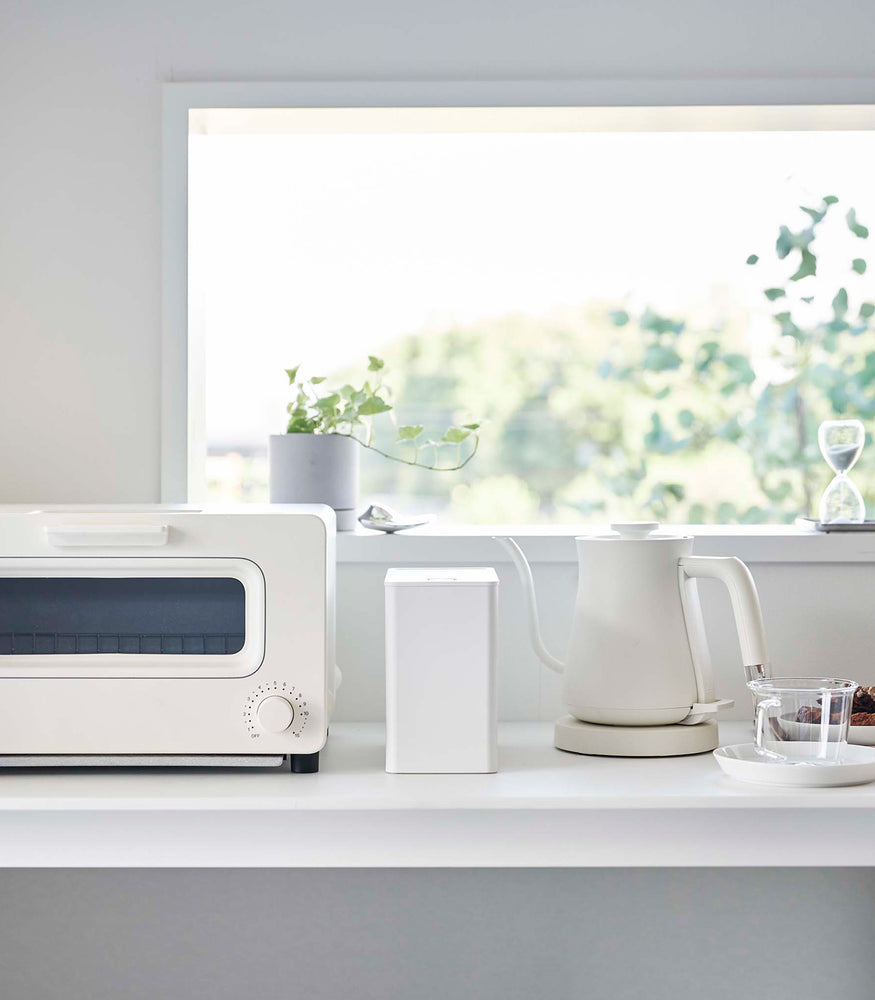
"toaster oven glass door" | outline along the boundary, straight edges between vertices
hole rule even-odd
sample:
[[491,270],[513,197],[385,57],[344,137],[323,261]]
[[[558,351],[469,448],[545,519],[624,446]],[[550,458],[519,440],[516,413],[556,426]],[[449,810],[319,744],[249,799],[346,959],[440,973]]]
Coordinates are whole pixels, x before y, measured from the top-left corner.
[[0,676],[190,677],[245,676],[257,670],[264,656],[264,577],[256,565],[246,559],[36,559],[0,560]]

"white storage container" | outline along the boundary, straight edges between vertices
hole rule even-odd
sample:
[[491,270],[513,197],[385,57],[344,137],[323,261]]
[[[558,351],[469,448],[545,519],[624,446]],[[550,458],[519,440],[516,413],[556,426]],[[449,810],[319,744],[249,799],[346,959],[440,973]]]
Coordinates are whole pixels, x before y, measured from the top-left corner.
[[453,569],[397,568],[388,570],[385,580],[386,609],[387,771],[393,773],[455,773],[496,772],[497,764],[496,642],[498,578],[493,568],[468,568]]

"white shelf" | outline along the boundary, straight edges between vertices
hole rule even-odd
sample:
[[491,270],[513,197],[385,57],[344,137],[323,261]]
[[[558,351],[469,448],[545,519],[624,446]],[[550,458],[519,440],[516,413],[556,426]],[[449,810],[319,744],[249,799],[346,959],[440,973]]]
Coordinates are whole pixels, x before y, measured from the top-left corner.
[[[383,728],[370,724],[336,724],[317,775],[292,775],[287,772],[37,771],[0,773],[0,862],[1,866],[74,867],[427,867],[875,865],[875,785],[823,790],[775,789],[737,783],[723,776],[710,754],[686,758],[643,760],[577,757],[552,749],[550,725],[530,723],[502,725],[498,775],[388,775],[383,770]],[[723,743],[741,742],[750,735],[747,723],[724,723]]]

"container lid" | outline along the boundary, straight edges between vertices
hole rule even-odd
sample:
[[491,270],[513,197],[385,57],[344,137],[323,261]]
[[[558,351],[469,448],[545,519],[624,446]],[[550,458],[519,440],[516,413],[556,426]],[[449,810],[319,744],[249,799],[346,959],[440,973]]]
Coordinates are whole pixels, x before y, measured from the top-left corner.
[[445,586],[498,585],[498,579],[495,569],[490,567],[465,567],[457,568],[440,567],[436,568],[391,568],[386,572],[385,586]]

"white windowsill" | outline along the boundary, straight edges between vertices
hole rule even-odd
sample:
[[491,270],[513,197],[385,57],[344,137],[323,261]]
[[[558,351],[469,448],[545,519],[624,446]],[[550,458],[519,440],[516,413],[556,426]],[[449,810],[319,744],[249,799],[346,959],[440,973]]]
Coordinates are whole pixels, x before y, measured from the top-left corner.
[[[392,535],[363,530],[339,533],[337,541],[338,561],[342,563],[389,563],[393,564],[454,563],[497,563],[509,561],[507,554],[492,538],[497,535],[511,535],[519,541],[530,560],[537,562],[576,562],[576,554],[572,539],[577,535],[606,533],[608,526],[590,525],[516,525],[474,526],[434,524]],[[795,526],[705,525],[671,525],[660,530],[693,535],[695,540],[694,552],[706,555],[734,555],[750,563],[822,563],[875,562],[875,532],[845,532],[823,533]]]

